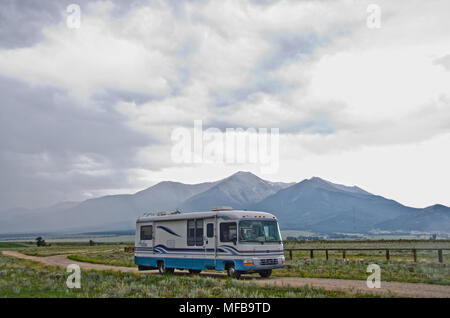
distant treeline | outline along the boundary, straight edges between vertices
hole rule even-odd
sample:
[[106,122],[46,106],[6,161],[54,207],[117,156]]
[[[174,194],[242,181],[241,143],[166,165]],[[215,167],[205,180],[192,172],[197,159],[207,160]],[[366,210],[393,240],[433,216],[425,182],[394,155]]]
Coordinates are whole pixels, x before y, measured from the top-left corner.
[[121,231],[110,231],[92,232],[86,232],[75,234],[72,235],[77,236],[81,235],[83,236],[90,235],[96,236],[111,235],[135,235],[135,230],[123,230]]

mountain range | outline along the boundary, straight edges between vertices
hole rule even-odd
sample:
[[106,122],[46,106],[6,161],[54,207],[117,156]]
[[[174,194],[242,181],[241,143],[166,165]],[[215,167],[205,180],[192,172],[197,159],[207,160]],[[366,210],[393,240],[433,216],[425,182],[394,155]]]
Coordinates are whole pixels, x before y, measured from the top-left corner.
[[169,211],[178,209],[183,212],[207,211],[214,206],[231,206],[236,209],[242,209],[266,211],[275,214],[279,220],[281,230],[305,230],[317,233],[365,233],[376,230],[385,231],[395,231],[450,232],[450,208],[442,205],[436,205],[422,209],[405,206],[395,201],[368,192],[356,186],[340,185],[315,177],[295,183],[272,182],[264,180],[249,172],[238,172],[222,180],[197,184],[187,184],[176,182],[164,181],[134,194],[115,195],[105,196],[80,202],[64,202],[47,208],[33,209],[12,209],[0,212],[0,234],[11,233],[32,233],[47,232],[64,233],[129,230],[133,229],[136,218],[147,212]]

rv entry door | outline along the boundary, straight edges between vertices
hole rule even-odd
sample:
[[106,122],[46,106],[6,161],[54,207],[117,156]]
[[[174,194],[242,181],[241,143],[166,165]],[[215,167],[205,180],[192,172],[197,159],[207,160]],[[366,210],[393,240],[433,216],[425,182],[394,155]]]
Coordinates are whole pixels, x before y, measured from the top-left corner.
[[216,228],[215,220],[213,219],[205,219],[204,221],[205,235],[204,245],[205,255],[205,263],[206,267],[214,267],[215,265],[215,255],[216,244],[215,240],[216,236],[215,234]]

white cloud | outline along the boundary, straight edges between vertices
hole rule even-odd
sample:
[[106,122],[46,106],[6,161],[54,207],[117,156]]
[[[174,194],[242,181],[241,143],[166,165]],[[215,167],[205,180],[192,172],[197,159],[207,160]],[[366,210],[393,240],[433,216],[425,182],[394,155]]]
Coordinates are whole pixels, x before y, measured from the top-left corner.
[[400,145],[366,146],[356,150],[342,151],[325,155],[306,152],[297,152],[295,159],[283,160],[278,176],[278,180],[287,180],[298,181],[302,179],[317,176],[339,183],[350,185],[357,185],[372,193],[396,200],[404,204],[416,207],[424,207],[438,203],[450,206],[450,198],[448,194],[450,171],[448,164],[450,160],[450,154],[447,147],[450,143],[450,132],[432,138],[424,142],[419,142]]
[[116,31],[130,22],[141,21],[124,18],[115,20],[105,12],[105,8],[92,10],[90,14],[83,15],[81,29],[70,29],[63,23],[45,30],[45,41],[31,47],[0,51],[0,67],[2,74],[25,79],[35,84],[61,87],[84,99],[104,89],[115,89],[161,95],[169,93],[168,79],[175,76],[173,66],[169,59],[163,52],[145,47],[138,41],[131,39]]
[[[420,157],[420,151],[429,150],[441,158],[448,156],[447,137],[450,125],[450,70],[444,57],[450,55],[448,1],[380,1],[382,23],[380,29],[368,29],[366,23],[368,1],[279,1],[267,6],[238,0],[234,1],[176,3],[176,11],[166,2],[160,1],[134,8],[119,17],[113,15],[114,3],[97,1],[83,8],[81,29],[68,29],[64,21],[45,29],[43,42],[24,48],[0,50],[0,73],[5,76],[17,78],[39,86],[60,87],[90,106],[97,106],[96,96],[113,92],[124,92],[146,96],[144,101],[131,98],[112,98],[111,108],[124,116],[129,126],[161,143],[141,148],[137,155],[132,179],[137,183],[169,177],[181,180],[201,181],[233,172],[237,166],[216,167],[196,165],[191,167],[174,166],[169,159],[171,130],[178,126],[190,126],[199,118],[206,125],[281,128],[281,170],[279,175],[297,179],[306,174],[295,169],[295,161],[304,162],[304,169],[320,172],[319,166],[310,163],[311,158],[326,171],[330,161],[343,160],[352,164],[339,166],[339,172],[326,174],[332,179],[342,180],[379,190],[381,181],[376,175],[360,174],[379,183],[366,182],[352,171],[359,157],[374,165],[384,159],[389,148],[399,161],[409,161],[409,156]],[[391,189],[394,198],[397,192],[407,204],[408,188],[412,203],[418,191],[405,181],[401,190]],[[96,166],[94,170],[86,166],[87,174],[105,174],[109,171]],[[443,161],[433,162],[435,173],[448,169]],[[405,177],[400,167],[397,173],[391,168],[388,178]],[[419,166],[432,161],[423,157],[424,162],[415,161]],[[346,174],[355,177],[355,182],[342,177]],[[427,182],[431,180],[417,172],[413,172]],[[438,200],[432,194],[423,201]],[[445,144],[439,150],[437,140]],[[257,172],[251,166],[241,167]]]

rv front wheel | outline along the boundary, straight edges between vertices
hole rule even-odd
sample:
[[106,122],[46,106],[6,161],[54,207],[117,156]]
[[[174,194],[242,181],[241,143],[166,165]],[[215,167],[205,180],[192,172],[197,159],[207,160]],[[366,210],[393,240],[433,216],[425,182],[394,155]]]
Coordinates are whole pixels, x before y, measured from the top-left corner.
[[259,272],[259,275],[263,278],[267,278],[271,276],[272,270],[270,269],[268,270],[264,270]]
[[236,270],[234,264],[229,264],[227,268],[227,272],[228,276],[237,279],[239,279],[241,275],[241,272]]
[[172,268],[166,268],[163,261],[161,261],[158,263],[158,267],[159,273],[165,275],[163,274],[173,273],[174,271],[174,269]]

